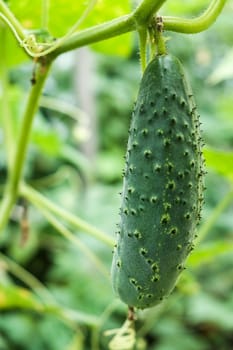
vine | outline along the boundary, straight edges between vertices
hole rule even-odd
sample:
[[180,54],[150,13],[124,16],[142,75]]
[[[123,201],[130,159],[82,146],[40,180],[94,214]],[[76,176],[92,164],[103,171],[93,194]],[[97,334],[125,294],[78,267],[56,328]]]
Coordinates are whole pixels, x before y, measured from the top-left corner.
[[[54,51],[52,55],[56,57],[62,53],[66,52],[73,49],[97,42],[98,41],[109,39],[118,35],[124,34],[130,31],[136,30],[142,26],[148,26],[149,23],[153,14],[158,11],[164,1],[155,1],[147,0],[142,2],[132,14],[123,16],[117,19],[83,30],[75,34],[61,46]],[[187,33],[193,34],[198,33],[212,25],[221,12],[227,0],[212,0],[210,5],[203,14],[195,19],[188,19],[163,16],[164,30],[172,30],[171,25],[179,22],[179,25],[175,24],[178,33],[180,24],[185,22],[184,26],[180,29],[185,30],[186,27]],[[196,21],[198,23],[192,28],[192,21]],[[143,11],[143,15],[140,17],[140,11]],[[144,20],[148,18],[148,23]],[[203,28],[203,22],[205,25]]]
[[142,73],[145,70],[147,62],[147,28],[145,27],[141,27],[143,28],[138,29],[139,38],[140,56],[141,65]]
[[0,67],[2,87],[2,93],[0,98],[1,104],[1,114],[4,121],[3,123],[6,148],[7,160],[8,164],[7,165],[8,171],[12,171],[13,164],[13,160],[12,155],[14,151],[14,147],[13,142],[14,137],[12,121],[11,114],[9,108],[8,84],[7,63],[8,59],[6,47],[6,29],[8,28],[3,28],[0,35],[1,46]]
[[164,29],[170,31],[188,34],[195,34],[204,31],[210,27],[214,23],[221,12],[223,8],[227,1],[228,0],[216,0],[211,2],[209,6],[198,18],[188,19],[168,16],[164,17]]
[[20,129],[18,137],[14,150],[13,162],[14,166],[8,175],[8,180],[5,189],[0,209],[0,232],[3,230],[9,218],[12,209],[14,205],[17,198],[19,189],[19,185],[22,175],[25,158],[29,140],[30,133],[34,115],[36,111],[39,99],[42,92],[47,75],[48,75],[51,62],[47,62],[46,64],[38,64],[36,71],[36,83],[32,87],[29,95]]
[[[83,14],[75,24],[65,36],[59,39],[54,43],[38,43],[34,34],[25,35],[23,29],[12,13],[7,7],[2,0],[0,0],[0,16],[10,28],[21,46],[25,49],[26,53],[32,57],[40,57],[51,54],[54,58],[63,53],[74,49],[83,46],[111,38],[138,29],[143,26],[147,26],[154,13],[157,12],[166,0],[144,0],[132,13],[87,29],[76,32],[81,23],[85,20],[88,15],[95,6],[96,0],[90,0]],[[164,28],[165,30],[191,34],[198,33],[205,30],[212,25],[222,10],[227,0],[212,0],[208,8],[204,11],[202,15],[193,19],[189,19],[166,16],[163,17]],[[49,46],[48,49],[43,50],[43,46]]]

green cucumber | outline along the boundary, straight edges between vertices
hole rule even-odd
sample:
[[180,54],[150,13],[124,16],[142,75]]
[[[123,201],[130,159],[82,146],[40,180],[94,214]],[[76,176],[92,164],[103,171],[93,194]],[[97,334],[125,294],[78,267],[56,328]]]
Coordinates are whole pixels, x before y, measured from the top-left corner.
[[118,239],[114,252],[112,268],[112,276],[113,288],[122,301],[131,307],[144,308],[150,307],[159,303],[168,296],[174,287],[179,275],[184,268],[184,262],[193,248],[193,242],[197,225],[200,219],[200,213],[203,200],[203,161],[201,148],[200,123],[191,89],[187,81],[182,67],[178,59],[170,55],[161,55],[154,58],[147,67],[142,78],[129,132],[120,215],[121,220],[119,226]]

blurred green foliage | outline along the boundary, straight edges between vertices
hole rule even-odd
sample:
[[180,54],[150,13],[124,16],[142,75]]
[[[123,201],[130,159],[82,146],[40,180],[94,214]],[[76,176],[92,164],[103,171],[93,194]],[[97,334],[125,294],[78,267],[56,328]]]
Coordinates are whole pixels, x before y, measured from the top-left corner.
[[[231,350],[233,342],[233,323],[232,240],[233,234],[232,195],[225,204],[226,196],[232,193],[233,169],[233,142],[232,65],[225,65],[223,71],[219,70],[224,58],[232,51],[233,43],[232,5],[230,3],[214,26],[205,32],[195,36],[167,33],[169,51],[180,58],[184,65],[191,81],[201,116],[207,166],[205,203],[202,222],[199,230],[203,238],[187,262],[187,270],[183,273],[175,290],[166,302],[159,306],[140,313],[136,326],[138,331],[137,349],[158,350]],[[61,237],[43,217],[39,211],[31,206],[28,210],[29,224],[29,234],[25,236],[20,229],[21,210],[24,204],[20,200],[12,213],[11,222],[0,241],[0,250],[4,255],[0,256],[0,350],[7,350],[91,350],[106,349],[109,339],[103,335],[104,330],[120,327],[125,319],[126,307],[114,298],[109,277],[103,274],[78,247]],[[114,236],[120,202],[121,179],[131,111],[141,76],[136,35],[118,38],[101,43],[95,49],[114,54],[113,56],[92,52],[95,63],[94,79],[95,107],[98,124],[99,147],[94,166],[82,153],[83,145],[74,132],[82,126],[79,112],[75,109],[78,122],[68,116],[69,112],[59,107],[62,100],[77,109],[72,78],[74,63],[72,54],[62,56],[55,64],[47,84],[45,94],[56,99],[58,109],[41,107],[36,115],[26,167],[27,180],[36,188],[57,203]],[[7,45],[9,73],[8,99],[16,135],[25,103],[25,94],[29,87],[33,67],[32,63],[15,64],[24,61],[25,57],[7,34]],[[86,2],[72,2],[72,8],[60,1],[51,1],[49,25],[52,35],[63,36],[84,9]],[[28,29],[39,29],[41,24],[41,1],[12,1],[10,5],[16,15]],[[85,22],[86,27],[129,12],[129,2],[118,1],[116,6],[107,0],[99,2]],[[111,263],[111,249],[81,232],[73,233],[94,252],[109,272]],[[198,13],[208,1],[167,2],[163,12],[167,14],[192,15]],[[0,137],[0,170],[1,190],[6,176],[6,157],[1,130]],[[96,316],[98,323],[80,321],[78,312]],[[6,259],[5,255],[31,273],[27,277]],[[36,285],[33,276],[43,284]]]

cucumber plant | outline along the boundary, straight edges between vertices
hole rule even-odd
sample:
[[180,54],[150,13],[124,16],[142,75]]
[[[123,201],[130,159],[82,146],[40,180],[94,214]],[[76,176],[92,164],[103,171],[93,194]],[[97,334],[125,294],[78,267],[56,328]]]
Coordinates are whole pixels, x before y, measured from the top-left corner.
[[[191,90],[180,63],[175,57],[160,52],[148,65],[143,76],[131,124],[127,151],[121,210],[121,222],[119,228],[119,238],[114,255],[112,271],[114,289],[120,297],[130,308],[130,319],[133,320],[132,307],[146,308],[157,304],[170,293],[180,273],[184,268],[185,259],[192,249],[196,226],[199,220],[202,200],[203,184],[203,162],[201,152],[201,141],[198,116]],[[17,19],[5,1],[0,0],[0,20],[4,22],[4,31],[9,28],[19,44],[19,50],[23,50],[35,63],[35,69],[29,94],[21,120],[20,128],[15,138],[13,124],[3,107],[2,120],[7,158],[7,177],[0,207],[0,233],[5,228],[17,199],[21,197],[36,206],[48,220],[61,234],[79,245],[91,257],[91,253],[76,240],[68,229],[60,223],[59,218],[70,226],[93,236],[110,247],[114,246],[114,241],[111,237],[52,202],[28,185],[24,173],[24,169],[33,121],[46,80],[50,73],[50,69],[57,57],[66,52],[132,31],[137,31],[141,39],[142,66],[146,66],[145,53],[147,30],[153,16],[167,0],[144,0],[130,13],[101,24],[77,31],[77,29],[96,4],[96,0],[90,0],[84,13],[65,36],[56,40],[47,32],[47,14],[45,14],[43,33],[47,34],[39,41],[39,37],[27,31]],[[185,19],[163,16],[163,29],[181,33],[198,33],[208,28],[216,20],[227,0],[212,0],[209,6],[201,16],[191,19]],[[97,319],[77,313],[77,320],[96,325]],[[63,311],[64,319],[74,325],[73,315]],[[43,0],[45,13],[49,3]],[[113,348],[124,348],[122,342]],[[19,278],[25,278],[22,273],[18,272]],[[1,61],[4,66],[4,54]],[[127,330],[132,326],[127,324]],[[161,43],[157,41],[159,49]]]

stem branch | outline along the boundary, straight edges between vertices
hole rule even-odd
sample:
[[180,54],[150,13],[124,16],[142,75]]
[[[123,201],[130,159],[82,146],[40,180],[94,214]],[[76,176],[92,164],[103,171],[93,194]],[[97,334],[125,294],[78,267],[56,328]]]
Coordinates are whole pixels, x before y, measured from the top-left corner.
[[21,124],[21,126],[16,144],[14,155],[13,157],[14,171],[10,172],[8,176],[8,180],[6,185],[3,199],[0,208],[0,231],[3,230],[8,220],[13,206],[17,197],[19,188],[19,184],[22,176],[23,169],[31,128],[33,120],[41,93],[47,76],[49,71],[50,64],[48,62],[47,65],[43,65],[39,64],[37,68],[36,83],[32,86],[25,110]]
[[61,54],[74,49],[91,44],[117,36],[128,32],[136,29],[136,25],[132,14],[128,15],[122,16],[118,18],[92,27],[78,32],[72,35],[66,42],[51,53],[51,56],[56,57]]
[[13,162],[12,156],[14,151],[14,130],[12,122],[12,116],[10,110],[9,96],[8,75],[7,62],[6,37],[6,29],[7,28],[3,27],[0,32],[0,40],[2,48],[0,59],[0,77],[1,87],[0,98],[1,114],[2,122],[4,133],[4,142],[6,151],[8,172],[12,170]]
[[[151,18],[160,8],[164,4],[166,0],[143,0],[133,12],[129,14],[107,22],[73,33],[71,30],[71,34],[64,37],[44,52],[29,52],[27,47],[23,46],[27,53],[35,57],[49,55],[54,58],[61,54],[71,50],[120,35],[136,30],[142,26],[148,26]],[[224,6],[227,0],[212,0],[211,4],[201,16],[193,19],[189,19],[166,16],[163,19],[165,31],[166,30],[189,34],[198,33],[207,29],[217,18]],[[27,39],[20,24],[2,0],[0,0],[0,17],[10,26],[18,40],[22,43]]]
[[176,17],[165,16],[163,17],[164,29],[170,31],[188,34],[193,34],[201,32],[205,30],[211,26],[215,21],[221,12],[227,0],[212,0],[209,6],[199,17],[192,19],[188,19]]

